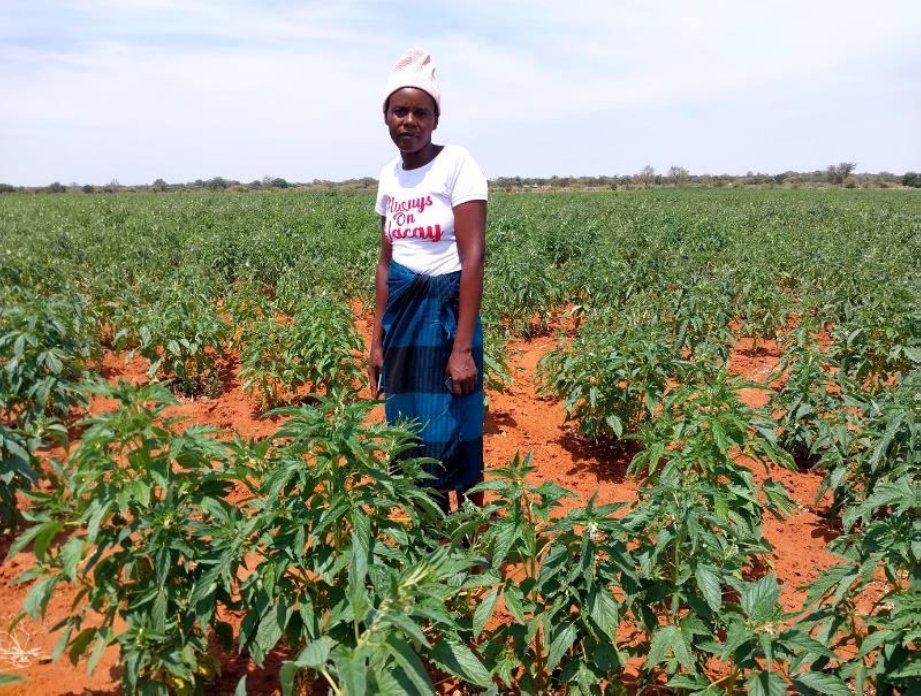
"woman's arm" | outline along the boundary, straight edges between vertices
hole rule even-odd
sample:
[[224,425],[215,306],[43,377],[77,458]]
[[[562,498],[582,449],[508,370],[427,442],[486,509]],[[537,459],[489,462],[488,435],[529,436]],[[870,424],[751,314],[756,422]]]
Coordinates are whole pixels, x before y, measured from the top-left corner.
[[384,233],[385,217],[381,217],[381,247],[375,275],[375,312],[372,330],[371,343],[368,367],[368,373],[373,397],[378,399],[378,381],[383,365],[383,337],[382,320],[388,299],[388,286],[387,282],[392,251],[392,245]]
[[474,200],[459,205],[454,208],[455,222],[455,235],[462,267],[460,281],[458,323],[457,331],[446,371],[452,382],[452,387],[454,395],[469,394],[476,387],[477,371],[471,352],[477,318],[482,300],[485,251],[485,236],[487,205],[485,200]]

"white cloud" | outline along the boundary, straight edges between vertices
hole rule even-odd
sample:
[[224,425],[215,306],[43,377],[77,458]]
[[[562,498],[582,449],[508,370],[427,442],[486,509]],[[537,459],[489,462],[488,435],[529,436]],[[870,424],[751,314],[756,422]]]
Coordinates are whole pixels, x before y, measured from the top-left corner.
[[[848,147],[871,155],[862,162],[897,171],[921,164],[921,5],[911,2],[688,2],[528,2],[408,3],[396,8],[369,2],[262,3],[161,0],[72,0],[36,4],[13,0],[0,22],[0,181],[40,185],[53,180],[147,182],[159,176],[178,181],[219,175],[247,180],[270,174],[297,180],[372,175],[393,152],[380,119],[380,90],[391,63],[405,47],[422,44],[432,50],[439,65],[446,108],[438,138],[468,144],[492,174],[633,172],[647,161],[661,161],[660,168],[680,160],[696,172],[796,167]],[[837,127],[814,134],[833,113],[832,103],[854,122],[849,134]],[[619,150],[620,156],[604,158],[586,139]],[[873,126],[886,116],[886,130]]]

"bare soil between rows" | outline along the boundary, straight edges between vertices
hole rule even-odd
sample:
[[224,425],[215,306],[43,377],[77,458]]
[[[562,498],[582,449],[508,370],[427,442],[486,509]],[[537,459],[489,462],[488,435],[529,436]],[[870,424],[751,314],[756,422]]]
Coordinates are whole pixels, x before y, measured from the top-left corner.
[[[566,423],[562,402],[538,394],[536,378],[538,360],[556,344],[553,337],[543,336],[509,344],[510,365],[514,383],[503,393],[490,393],[484,441],[486,469],[504,464],[518,453],[533,453],[534,482],[552,481],[577,493],[578,499],[565,501],[568,506],[580,505],[594,495],[599,503],[629,501],[636,496],[636,482],[626,475],[630,455],[618,448],[590,445],[580,438],[573,424]],[[24,676],[26,681],[0,689],[0,693],[56,696],[119,694],[116,647],[108,648],[93,675],[87,675],[85,663],[74,666],[65,658],[52,663],[49,657],[60,636],[49,629],[68,613],[76,589],[63,586],[56,591],[43,622],[24,620],[11,633],[6,629],[22,607],[29,587],[12,584],[15,577],[33,565],[34,557],[26,551],[0,564],[0,672]],[[785,485],[799,506],[783,523],[766,517],[764,534],[774,547],[773,567],[783,588],[782,602],[786,610],[797,609],[804,596],[803,588],[835,561],[824,547],[835,535],[813,503],[820,479],[817,474],[773,467],[770,475]],[[274,432],[278,422],[258,416],[258,399],[242,392],[234,365],[221,398],[186,400],[168,410],[168,415],[182,416],[193,422],[238,432],[244,438],[261,438]],[[261,669],[240,655],[222,655],[222,676],[208,693],[232,694],[240,677],[246,673],[248,694],[280,694],[277,678],[278,668],[285,655],[277,653]],[[779,360],[777,346],[769,341],[754,348],[748,339],[740,339],[730,359],[730,370],[755,382],[764,383]],[[102,371],[109,380],[145,381],[147,364],[141,357],[126,363],[122,355],[106,355]],[[766,391],[754,389],[743,391],[742,398],[751,405],[761,406],[768,400]],[[98,399],[90,405],[93,413],[112,409],[116,403]],[[359,320],[359,328],[367,339],[367,322]],[[0,539],[0,551],[5,555],[9,541]],[[450,694],[453,689],[449,682],[442,687]],[[760,468],[754,471],[759,480],[763,475]],[[382,407],[375,414],[383,419]]]

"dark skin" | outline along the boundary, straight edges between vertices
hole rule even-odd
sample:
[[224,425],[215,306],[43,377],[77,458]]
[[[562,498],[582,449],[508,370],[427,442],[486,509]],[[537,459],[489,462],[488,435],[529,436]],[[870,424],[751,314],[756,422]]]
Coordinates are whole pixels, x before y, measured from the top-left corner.
[[[476,323],[482,299],[487,201],[469,201],[453,208],[455,219],[455,236],[462,267],[459,292],[458,328],[446,369],[454,395],[470,394],[476,387],[477,369],[472,356],[472,345]],[[400,152],[403,168],[407,170],[425,166],[439,154],[443,147],[432,142],[432,132],[437,128],[439,115],[435,100],[423,90],[406,87],[391,94],[385,106],[384,119],[394,143]],[[381,248],[375,276],[375,293],[376,305],[368,367],[368,375],[376,398],[378,379],[383,366],[383,344],[382,317],[388,298],[387,280],[392,253],[392,245],[384,233],[385,218],[381,219]],[[479,493],[468,496],[475,505],[483,506],[483,494]]]

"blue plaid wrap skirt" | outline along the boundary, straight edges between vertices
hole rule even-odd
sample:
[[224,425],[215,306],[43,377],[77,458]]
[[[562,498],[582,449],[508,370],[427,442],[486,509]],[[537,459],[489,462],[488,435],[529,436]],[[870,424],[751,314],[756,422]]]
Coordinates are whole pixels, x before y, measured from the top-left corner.
[[418,429],[419,445],[402,457],[429,457],[439,462],[425,467],[435,478],[423,483],[436,489],[463,491],[481,481],[483,476],[483,331],[478,317],[471,351],[478,373],[475,389],[469,394],[456,397],[450,390],[446,370],[456,334],[459,302],[460,271],[434,276],[419,274],[391,260],[388,278],[388,300],[382,320],[384,353],[382,378],[387,422],[391,424],[406,420],[414,422]]

